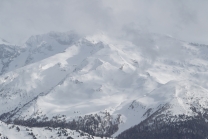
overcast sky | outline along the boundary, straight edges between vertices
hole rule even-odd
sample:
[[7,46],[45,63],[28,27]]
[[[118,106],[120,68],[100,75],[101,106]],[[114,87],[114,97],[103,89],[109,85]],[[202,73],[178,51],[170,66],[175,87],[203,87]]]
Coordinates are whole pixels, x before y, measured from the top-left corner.
[[116,36],[125,32],[127,28],[132,28],[129,30],[139,30],[163,34],[167,34],[180,39],[193,42],[206,43],[208,44],[208,0],[0,0],[0,37],[17,44],[24,42],[29,37],[32,35],[46,33],[50,31],[68,31],[73,30],[85,35],[88,34],[92,34],[102,32]]

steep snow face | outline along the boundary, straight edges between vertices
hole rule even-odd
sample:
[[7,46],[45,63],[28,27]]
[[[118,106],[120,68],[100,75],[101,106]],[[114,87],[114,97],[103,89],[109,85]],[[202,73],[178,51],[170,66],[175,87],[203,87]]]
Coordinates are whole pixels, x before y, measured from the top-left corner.
[[7,43],[4,41],[0,42],[0,55],[1,61],[0,66],[1,74],[14,70],[33,63],[37,62],[54,55],[58,53],[64,52],[64,50],[71,46],[75,43],[80,39],[80,36],[72,32],[60,33],[55,32],[51,32],[46,34],[33,36],[28,39],[24,46],[17,46]]
[[76,34],[72,32],[63,33],[51,32],[47,34],[33,36],[28,39],[26,43],[26,47],[28,48],[28,52],[29,54],[25,62],[25,65],[27,65],[44,59],[54,55],[61,52],[64,52],[65,49],[72,45],[80,39],[79,35]]
[[67,33],[59,33],[51,32],[51,33],[31,37],[20,51],[11,51],[9,47],[4,46],[2,50],[2,55],[8,52],[8,56],[4,56],[3,59],[9,58],[12,59],[0,77],[0,105],[5,107],[0,107],[0,115],[9,114],[1,120],[7,121],[17,119],[26,120],[32,118],[45,117],[49,120],[55,116],[60,115],[64,115],[66,121],[71,121],[81,116],[99,113],[101,111],[108,112],[115,118],[121,114],[121,119],[118,131],[113,135],[115,136],[127,129],[141,122],[166,105],[169,105],[169,109],[162,112],[174,115],[185,114],[191,116],[198,114],[192,110],[194,109],[202,113],[207,109],[207,102],[208,98],[207,85],[208,65],[206,52],[208,51],[208,47],[204,45],[189,44],[170,37],[154,34],[148,34],[146,40],[141,33],[135,38],[130,37],[125,40],[113,40],[104,35],[98,35],[85,37],[81,37],[71,32]]
[[[6,44],[0,44],[0,75],[1,75],[6,72],[9,71],[10,71],[18,67],[18,62],[16,60],[19,55],[20,55],[21,51],[22,50],[17,47],[19,46],[15,46]],[[12,61],[15,61],[15,64],[12,63]]]

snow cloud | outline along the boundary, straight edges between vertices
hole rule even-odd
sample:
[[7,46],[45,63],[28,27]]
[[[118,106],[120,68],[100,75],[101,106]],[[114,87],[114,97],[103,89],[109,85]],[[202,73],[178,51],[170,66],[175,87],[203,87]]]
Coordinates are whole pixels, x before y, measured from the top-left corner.
[[111,35],[118,36],[122,34],[132,34],[136,30],[147,32],[151,32],[163,34],[168,34],[174,37],[187,41],[203,43],[208,43],[207,37],[208,35],[208,15],[207,17],[208,9],[207,10],[208,0],[34,0],[0,0],[0,37],[14,43],[21,43],[28,39],[31,35],[45,33],[51,31],[68,31],[73,30],[81,34],[93,34],[101,31]]

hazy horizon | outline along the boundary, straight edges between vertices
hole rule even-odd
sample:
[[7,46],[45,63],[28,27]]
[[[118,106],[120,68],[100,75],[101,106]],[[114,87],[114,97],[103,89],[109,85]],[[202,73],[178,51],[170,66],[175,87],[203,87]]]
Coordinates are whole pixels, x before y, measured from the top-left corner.
[[[146,32],[151,32],[169,35],[179,39],[191,42],[206,43],[208,44],[207,38],[208,32],[208,18],[206,14],[208,11],[207,7],[208,1],[202,0],[198,1],[192,0],[131,0],[102,0],[98,1],[94,0],[87,1],[75,0],[64,0],[60,1],[54,0],[38,0],[34,1],[30,0],[0,0],[0,37],[12,43],[21,44],[32,35],[47,33],[47,32],[54,31],[64,32],[72,30],[84,35],[88,35],[103,32],[110,35],[118,36],[131,30],[140,30]],[[125,29],[130,28],[132,29]]]

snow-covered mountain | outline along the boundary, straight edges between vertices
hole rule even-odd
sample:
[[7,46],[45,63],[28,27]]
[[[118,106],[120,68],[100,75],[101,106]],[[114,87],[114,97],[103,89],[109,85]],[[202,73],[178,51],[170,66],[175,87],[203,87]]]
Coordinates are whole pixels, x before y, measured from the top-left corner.
[[[25,129],[32,130],[40,136],[51,136],[56,137],[56,133],[59,127],[71,133],[71,130],[76,130],[76,135],[71,138],[79,138],[77,130],[82,130],[87,135],[126,138],[133,138],[128,136],[133,126],[137,127],[144,123],[147,127],[153,125],[155,120],[160,119],[165,123],[177,121],[184,121],[201,115],[201,119],[207,122],[208,96],[208,86],[207,82],[208,76],[208,58],[207,54],[208,50],[208,46],[181,41],[171,37],[163,35],[139,33],[133,36],[114,39],[102,34],[84,37],[73,32],[62,33],[50,32],[51,33],[41,35],[33,36],[26,42],[24,46],[16,46],[8,44],[0,44],[0,56],[1,60],[0,69],[0,120],[5,123],[1,123],[0,133],[5,136],[9,136],[8,132],[12,131],[11,138],[15,138],[12,134],[27,138]],[[17,131],[17,125],[24,130]],[[50,135],[45,128],[50,128]],[[186,118],[179,118],[184,114]],[[10,128],[11,125],[16,128]]]

